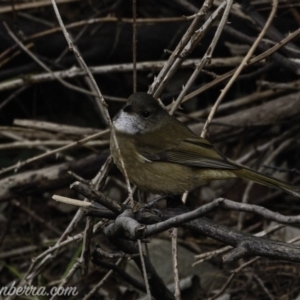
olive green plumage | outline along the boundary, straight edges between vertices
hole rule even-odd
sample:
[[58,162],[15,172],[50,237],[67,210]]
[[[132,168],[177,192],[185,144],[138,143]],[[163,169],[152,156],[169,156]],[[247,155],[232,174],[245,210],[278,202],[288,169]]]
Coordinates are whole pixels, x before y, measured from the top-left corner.
[[[281,190],[300,198],[300,188],[262,174],[240,165],[222,156],[209,141],[196,135],[187,127],[165,111],[153,97],[145,93],[137,93],[130,96],[126,105],[113,119],[113,127],[124,163],[129,180],[140,188],[153,193],[164,194],[180,194],[186,191],[190,191],[212,180],[223,179],[238,177],[256,182],[269,187]],[[122,171],[120,160],[113,136],[111,134],[111,153],[118,168]]]

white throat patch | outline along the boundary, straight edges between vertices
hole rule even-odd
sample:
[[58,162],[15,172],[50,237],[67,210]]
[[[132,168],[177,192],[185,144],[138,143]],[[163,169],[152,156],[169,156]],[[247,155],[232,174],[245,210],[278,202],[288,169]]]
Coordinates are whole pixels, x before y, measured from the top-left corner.
[[144,127],[138,119],[137,116],[129,114],[129,113],[122,111],[121,111],[118,117],[118,118],[113,121],[113,125],[114,125],[117,131],[129,134],[135,134],[142,131],[144,128]]

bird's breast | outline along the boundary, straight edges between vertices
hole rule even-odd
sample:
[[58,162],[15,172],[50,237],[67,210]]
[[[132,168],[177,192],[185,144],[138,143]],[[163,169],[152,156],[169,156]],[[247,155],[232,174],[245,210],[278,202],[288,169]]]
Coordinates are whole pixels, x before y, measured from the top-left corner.
[[[134,142],[132,139],[121,134],[116,134],[120,151],[129,180],[143,190],[159,194],[180,194],[193,189],[194,188],[199,185],[199,172],[193,168],[179,164],[157,161],[151,161],[138,152]],[[124,172],[121,164],[121,160],[113,137],[111,137],[111,151],[114,161],[124,175]]]

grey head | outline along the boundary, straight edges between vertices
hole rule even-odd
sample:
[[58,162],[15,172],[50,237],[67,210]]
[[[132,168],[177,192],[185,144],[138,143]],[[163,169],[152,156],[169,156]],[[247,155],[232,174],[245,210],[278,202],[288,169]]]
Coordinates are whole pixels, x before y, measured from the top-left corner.
[[150,132],[154,130],[161,125],[161,121],[165,115],[169,115],[167,113],[160,105],[152,96],[148,94],[143,92],[139,92],[131,95],[128,99],[126,104],[117,115],[113,118],[113,124],[116,130],[128,134],[140,134]]

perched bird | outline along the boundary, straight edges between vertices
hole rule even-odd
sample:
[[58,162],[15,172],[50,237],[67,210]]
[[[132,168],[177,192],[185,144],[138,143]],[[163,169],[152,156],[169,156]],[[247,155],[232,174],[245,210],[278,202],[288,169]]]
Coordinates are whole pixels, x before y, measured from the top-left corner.
[[[127,103],[113,119],[113,127],[124,163],[129,180],[141,189],[152,193],[172,195],[180,194],[206,184],[212,180],[240,177],[272,188],[281,190],[300,198],[300,187],[291,185],[274,178],[264,175],[234,162],[220,154],[209,141],[196,135],[187,127],[175,118],[167,113],[151,95],[139,92],[130,96]],[[110,148],[114,161],[120,170],[123,171],[113,135],[111,134]]]

